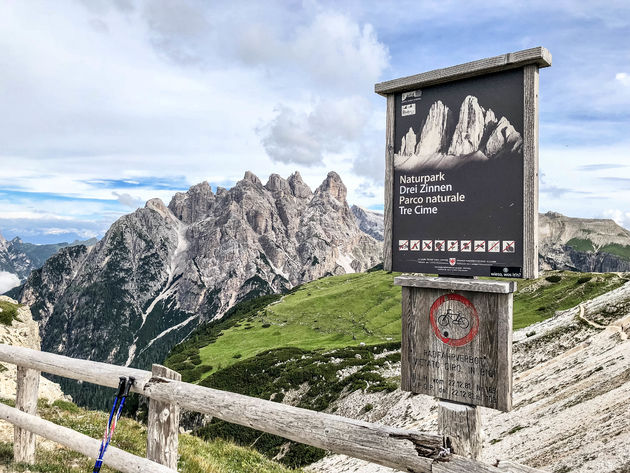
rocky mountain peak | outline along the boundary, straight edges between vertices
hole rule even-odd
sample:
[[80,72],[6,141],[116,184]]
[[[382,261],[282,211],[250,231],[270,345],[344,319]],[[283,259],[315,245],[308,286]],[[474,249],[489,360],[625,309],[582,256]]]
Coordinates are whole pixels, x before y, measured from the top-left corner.
[[279,175],[274,173],[270,175],[268,181],[265,185],[266,189],[272,192],[283,192],[287,194],[291,194],[291,187],[288,181],[283,178]]
[[449,154],[458,156],[471,154],[478,150],[484,133],[486,117],[485,116],[485,110],[480,106],[476,97],[469,95],[464,100],[460,108],[459,119],[455,129],[455,133],[449,150]]
[[175,216],[183,222],[189,224],[207,217],[215,199],[215,197],[208,182],[204,181],[193,186],[185,193],[179,192],[175,194],[168,206]]
[[[422,156],[443,152],[447,145],[448,136],[447,135],[447,127],[450,115],[450,109],[439,100],[431,106],[427,119],[422,129],[420,141],[416,148],[415,153]],[[408,149],[408,146],[405,146],[405,153]]]
[[157,211],[161,216],[165,217],[169,214],[169,210],[164,203],[160,198],[153,198],[146,202],[145,208]]
[[219,186],[217,186],[216,190],[216,194],[217,196],[221,196],[225,195],[228,191],[226,188]]
[[301,176],[299,172],[295,171],[288,179],[288,182],[291,189],[293,195],[298,198],[308,198],[312,196],[312,192],[309,186],[303,181]]
[[5,246],[7,242],[6,240],[0,232],[0,247]]
[[415,133],[411,127],[410,127],[408,131],[405,136],[403,136],[401,145],[401,149],[400,154],[407,156],[414,154],[416,148],[416,144],[417,138]]
[[244,175],[243,181],[247,181],[252,183],[258,185],[262,186],[262,183],[258,177],[250,171],[246,171]]
[[522,145],[522,137],[509,122],[505,117],[502,117],[489,137],[485,147],[485,153],[487,157],[493,157],[502,151],[506,149],[516,153]]
[[327,177],[315,192],[319,194],[326,192],[340,202],[345,202],[347,195],[347,189],[345,185],[342,181],[339,175],[336,172],[332,171],[328,173]]

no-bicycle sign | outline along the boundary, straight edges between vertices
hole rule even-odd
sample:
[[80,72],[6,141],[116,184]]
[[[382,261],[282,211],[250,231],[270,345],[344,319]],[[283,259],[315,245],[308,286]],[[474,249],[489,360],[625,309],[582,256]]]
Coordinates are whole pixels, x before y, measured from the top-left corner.
[[516,287],[514,282],[470,280],[439,278],[426,278],[415,276],[403,276],[395,278],[395,284],[403,286],[401,373],[401,384],[403,390],[432,395],[443,399],[507,411],[511,409],[512,371],[512,294]]

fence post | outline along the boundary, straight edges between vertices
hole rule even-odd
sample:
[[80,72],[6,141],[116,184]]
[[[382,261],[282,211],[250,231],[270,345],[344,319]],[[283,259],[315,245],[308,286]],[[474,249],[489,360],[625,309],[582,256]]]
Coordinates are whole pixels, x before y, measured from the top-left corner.
[[438,432],[446,438],[453,453],[476,460],[480,460],[482,450],[480,409],[476,406],[463,404],[440,400],[438,414]]
[[[16,408],[28,414],[36,415],[40,375],[40,372],[35,370],[17,366]],[[28,431],[16,426],[14,429],[14,461],[31,464],[35,464],[36,435]]]
[[[149,403],[147,438],[147,458],[177,471],[178,451],[178,439],[180,410],[178,406],[165,402],[157,401],[150,398]],[[152,364],[152,376],[181,381],[181,376],[180,374],[161,365]]]

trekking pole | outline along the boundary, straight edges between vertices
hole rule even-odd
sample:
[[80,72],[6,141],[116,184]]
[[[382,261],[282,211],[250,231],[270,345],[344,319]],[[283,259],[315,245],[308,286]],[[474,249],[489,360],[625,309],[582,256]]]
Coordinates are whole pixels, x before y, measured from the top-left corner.
[[99,470],[102,463],[102,459],[108,442],[109,437],[110,427],[115,416],[119,402],[124,393],[127,380],[125,377],[119,377],[119,383],[118,390],[114,397],[114,402],[109,416],[107,425],[104,432],[99,451],[98,459],[96,461],[93,471],[93,473],[98,473]]

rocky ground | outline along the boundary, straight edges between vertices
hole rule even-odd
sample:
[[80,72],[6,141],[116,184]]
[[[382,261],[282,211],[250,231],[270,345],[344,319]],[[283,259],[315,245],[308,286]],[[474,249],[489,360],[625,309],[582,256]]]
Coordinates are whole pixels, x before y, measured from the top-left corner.
[[[18,307],[17,319],[9,326],[0,324],[0,343],[40,350],[40,340],[38,324],[33,320],[30,309],[26,306]],[[15,399],[16,393],[16,366],[8,363],[0,363],[0,399]],[[43,377],[40,377],[39,398],[45,398],[50,402],[67,398],[61,390],[58,384],[54,383]],[[13,442],[13,425],[0,420],[0,442]],[[15,300],[5,296],[0,296],[0,300],[18,304]]]
[[[499,460],[510,460],[554,473],[621,473],[630,471],[630,304],[630,282],[618,289],[572,309],[558,313],[552,318],[514,333],[514,408],[508,414],[482,408],[483,442],[483,460],[491,464]],[[437,402],[426,395],[414,395],[398,391],[388,394],[355,392],[335,404],[337,414],[385,424],[435,432],[437,428]],[[311,466],[309,471],[343,473],[348,472],[385,473],[393,470],[339,455],[331,455]],[[392,376],[399,374],[399,366],[392,366],[389,370]]]

